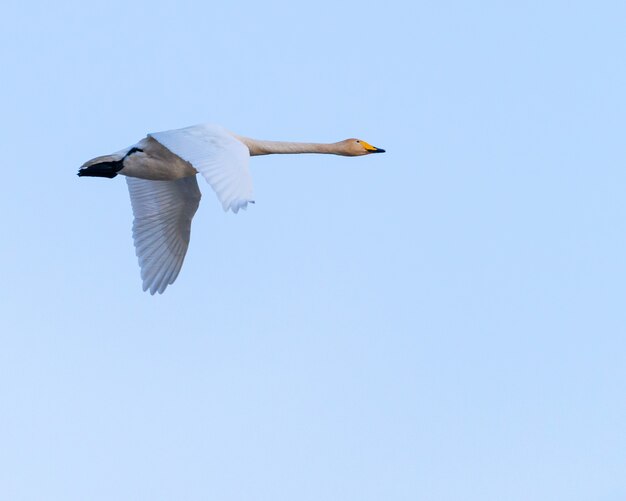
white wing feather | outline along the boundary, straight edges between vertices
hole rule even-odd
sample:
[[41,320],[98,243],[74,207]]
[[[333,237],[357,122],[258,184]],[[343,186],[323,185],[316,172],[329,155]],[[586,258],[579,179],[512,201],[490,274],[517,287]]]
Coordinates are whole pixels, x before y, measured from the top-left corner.
[[225,211],[230,209],[236,213],[241,209],[245,209],[248,203],[253,201],[253,194],[252,179],[248,168],[249,160],[249,150],[244,144],[235,138],[224,128],[216,125],[204,124],[185,128],[148,134],[172,152],[190,163],[202,175],[215,191]]
[[133,227],[133,238],[140,267],[144,291],[149,289],[151,294],[162,293],[177,277],[182,266],[190,238],[191,221],[198,207],[201,196],[195,176],[172,181],[158,181],[127,177],[128,184],[134,218]]

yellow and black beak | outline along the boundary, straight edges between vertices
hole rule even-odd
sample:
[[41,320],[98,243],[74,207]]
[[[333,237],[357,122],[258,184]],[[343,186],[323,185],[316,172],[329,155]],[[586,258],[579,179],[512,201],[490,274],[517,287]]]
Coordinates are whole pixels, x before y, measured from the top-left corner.
[[386,150],[375,147],[364,141],[361,141],[361,143],[366,150],[370,153],[384,153],[385,151]]

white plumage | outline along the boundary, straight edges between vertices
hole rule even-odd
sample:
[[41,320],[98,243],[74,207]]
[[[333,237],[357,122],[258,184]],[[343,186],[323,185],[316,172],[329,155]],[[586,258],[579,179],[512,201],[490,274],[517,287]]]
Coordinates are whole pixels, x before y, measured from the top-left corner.
[[254,201],[251,175],[249,171],[249,157],[274,153],[324,153],[348,156],[358,156],[384,151],[356,138],[330,144],[260,141],[236,135],[218,125],[202,124],[181,129],[152,133],[134,145],[113,154],[94,158],[83,165],[77,175],[82,176],[114,178],[117,174],[126,175],[134,217],[133,237],[143,282],[143,290],[149,290],[151,294],[161,293],[175,281],[181,269],[190,239],[191,222],[198,208],[201,196],[195,175],[199,172],[214,190],[224,210],[236,213]]
[[240,208],[246,208],[248,203],[253,200],[253,193],[252,180],[249,170],[249,160],[250,154],[247,147],[240,141],[236,139],[224,128],[216,125],[203,124],[176,130],[147,134],[172,152],[191,164],[202,175],[215,191],[225,211],[230,209],[236,214]]
[[199,206],[201,194],[195,177],[187,177],[172,181],[158,181],[127,177],[127,181],[134,218],[132,233],[143,281],[143,290],[150,290],[151,294],[163,292],[167,286],[175,281],[182,266],[190,239],[191,221]]

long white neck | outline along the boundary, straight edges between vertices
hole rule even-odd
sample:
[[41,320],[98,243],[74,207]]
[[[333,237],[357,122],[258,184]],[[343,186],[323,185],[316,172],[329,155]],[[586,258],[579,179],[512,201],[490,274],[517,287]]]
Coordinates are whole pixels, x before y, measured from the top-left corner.
[[292,142],[272,141],[258,140],[240,136],[235,136],[248,147],[251,156],[265,155],[270,154],[289,154],[312,153],[331,154],[344,155],[345,151],[341,147],[340,143],[308,143]]

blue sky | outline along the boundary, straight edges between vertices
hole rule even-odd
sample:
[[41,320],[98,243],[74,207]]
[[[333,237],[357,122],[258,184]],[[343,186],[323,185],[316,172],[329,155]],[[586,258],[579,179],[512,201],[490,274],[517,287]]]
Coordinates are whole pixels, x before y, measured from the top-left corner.
[[[5,234],[3,284],[0,294],[0,499],[14,500],[398,500],[620,500],[626,498],[626,340],[626,216],[623,130],[626,113],[623,21],[626,11],[623,2],[347,2],[218,4],[199,2],[56,2],[8,2],[0,19],[3,180],[0,200]],[[257,204],[239,215],[225,214],[208,186],[200,182],[204,197],[193,224],[190,249],[178,280],[162,297],[143,294],[131,238],[131,209],[124,180],[78,179],[76,169],[84,160],[128,146],[148,133],[201,122],[218,123],[240,134],[263,139],[331,141],[357,136],[387,150],[386,154],[354,159],[329,156],[265,157],[251,159]]]

